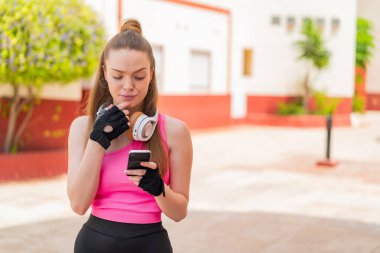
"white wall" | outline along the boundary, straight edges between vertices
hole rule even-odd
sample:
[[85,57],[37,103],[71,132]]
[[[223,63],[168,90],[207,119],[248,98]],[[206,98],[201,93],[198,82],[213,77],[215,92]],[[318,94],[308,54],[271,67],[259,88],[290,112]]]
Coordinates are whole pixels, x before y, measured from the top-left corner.
[[164,69],[161,93],[168,94],[192,94],[197,92],[191,90],[189,85],[190,81],[190,54],[191,50],[199,50],[211,52],[211,86],[209,92],[212,94],[222,94],[227,93],[227,17],[223,14],[177,4],[170,3],[163,1],[141,0],[123,0],[123,19],[128,18],[136,18],[141,22],[144,35],[152,45],[157,45],[163,47],[163,69]]
[[103,22],[105,30],[106,30],[107,37],[110,38],[117,33],[119,24],[118,21],[118,5],[117,0],[85,0],[83,1],[94,10],[99,16],[98,16],[101,22]]
[[[299,93],[298,83],[303,76],[303,64],[297,61],[297,53],[292,45],[299,36],[300,22],[303,17],[322,18],[329,22],[331,18],[339,18],[341,22],[340,29],[336,35],[332,37],[328,25],[324,33],[327,45],[332,54],[329,70],[322,71],[316,83],[316,87],[322,89],[326,87],[329,94],[333,96],[351,97],[353,93],[355,38],[356,0],[265,0],[237,0],[233,1],[225,0],[197,0],[195,1],[231,9],[233,18],[233,71],[233,85],[247,88],[249,94],[256,95],[290,95]],[[247,78],[242,76],[242,51],[244,47],[252,47],[254,51],[253,56],[253,77]],[[294,16],[296,20],[296,31],[287,34],[285,21],[286,16]],[[280,15],[282,23],[280,27],[271,27],[270,20],[272,15]]]
[[[162,46],[164,50],[164,64],[163,83],[161,92],[165,94],[193,94],[189,87],[189,56],[192,49],[209,50],[212,56],[211,85],[210,94],[227,94],[227,69],[230,64],[231,71],[232,117],[245,116],[246,104],[245,94],[271,96],[276,95],[285,96],[299,93],[298,82],[303,76],[301,63],[296,60],[297,54],[292,44],[299,37],[300,19],[304,17],[323,17],[329,22],[331,18],[339,18],[341,22],[340,30],[332,37],[327,24],[324,34],[332,54],[330,68],[322,72],[315,86],[322,88],[328,87],[329,95],[344,97],[351,97],[353,92],[355,40],[356,0],[248,0],[193,0],[191,1],[224,8],[231,11],[232,21],[232,47],[231,64],[227,63],[228,43],[228,20],[225,14],[158,0],[123,0],[123,18],[132,17],[139,19],[142,24],[144,34],[152,45]],[[84,0],[91,5],[105,23],[106,30],[109,37],[113,36],[118,31],[117,12],[117,0]],[[253,75],[249,77],[242,76],[243,62],[243,48],[253,48]],[[375,84],[379,84],[378,72],[373,70],[379,66],[380,57],[376,56],[368,72],[368,89],[375,90]],[[284,20],[289,14],[296,18],[296,31],[290,34],[286,32],[286,25]],[[269,20],[273,14],[281,16],[282,22],[280,27],[272,27]],[[372,3],[379,0],[359,0],[367,3],[366,12],[370,11],[375,19],[377,9],[372,7]],[[80,89],[80,85],[77,91],[73,91],[73,95],[68,96],[76,97]]]
[[358,0],[358,16],[363,17],[372,21],[373,25],[373,33],[375,37],[375,47],[374,55],[370,63],[367,68],[367,93],[380,93],[380,0]]

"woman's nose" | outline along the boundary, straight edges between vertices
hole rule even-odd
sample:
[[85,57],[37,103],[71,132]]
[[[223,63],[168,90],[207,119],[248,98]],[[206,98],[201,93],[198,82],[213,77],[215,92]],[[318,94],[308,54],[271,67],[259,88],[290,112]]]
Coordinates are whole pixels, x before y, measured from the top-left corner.
[[133,82],[131,78],[125,78],[125,79],[123,83],[123,89],[129,90],[134,88],[134,86]]

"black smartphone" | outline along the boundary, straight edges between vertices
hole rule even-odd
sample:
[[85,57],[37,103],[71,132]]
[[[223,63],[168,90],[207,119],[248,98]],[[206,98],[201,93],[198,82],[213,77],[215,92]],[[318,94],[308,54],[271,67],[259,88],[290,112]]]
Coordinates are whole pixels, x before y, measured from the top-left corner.
[[149,150],[130,150],[129,152],[128,165],[127,169],[130,170],[139,169],[143,169],[145,168],[140,165],[141,162],[148,162],[150,161],[151,151]]

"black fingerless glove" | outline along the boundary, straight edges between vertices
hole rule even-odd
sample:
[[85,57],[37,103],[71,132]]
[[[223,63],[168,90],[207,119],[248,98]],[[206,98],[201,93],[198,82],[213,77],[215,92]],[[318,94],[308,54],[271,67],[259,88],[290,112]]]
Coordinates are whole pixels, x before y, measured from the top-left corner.
[[158,167],[157,169],[153,169],[147,168],[146,171],[145,175],[143,175],[138,186],[144,190],[145,191],[153,195],[154,196],[158,196],[162,193],[165,198],[165,186],[163,181],[159,173]]
[[[127,130],[129,129],[128,121],[123,111],[120,110],[117,106],[113,106],[108,110],[101,108],[98,112],[97,117],[94,123],[93,130],[90,135],[90,139],[95,141],[99,143],[104,149],[108,149],[110,145],[112,140],[116,138]],[[103,131],[104,127],[108,126],[108,125],[112,127],[112,132],[107,132]]]

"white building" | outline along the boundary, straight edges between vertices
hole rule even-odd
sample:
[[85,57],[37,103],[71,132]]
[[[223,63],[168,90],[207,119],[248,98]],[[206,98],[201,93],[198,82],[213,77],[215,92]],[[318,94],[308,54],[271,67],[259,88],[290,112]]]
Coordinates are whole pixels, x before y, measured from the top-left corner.
[[208,0],[188,1],[172,0],[168,1],[134,0],[115,1],[112,6],[108,1],[91,1],[87,2],[95,7],[103,17],[110,35],[116,34],[118,26],[117,13],[120,6],[122,19],[135,18],[141,21],[144,34],[154,47],[158,66],[163,107],[170,113],[181,115],[181,110],[200,119],[191,119],[198,122],[210,118],[221,123],[227,123],[232,119],[246,119],[250,121],[261,118],[266,115],[276,113],[278,103],[301,93],[300,85],[305,73],[304,64],[297,59],[298,54],[293,44],[300,36],[300,29],[304,18],[312,18],[322,27],[327,46],[332,54],[329,68],[321,72],[313,87],[327,92],[329,96],[341,98],[341,104],[337,114],[344,115],[347,119],[351,109],[351,100],[354,89],[355,47],[355,28],[357,13],[357,0],[287,0],[269,0],[265,1],[255,0]]
[[[137,18],[141,22],[144,35],[151,43],[155,52],[160,90],[160,110],[183,119],[192,127],[209,127],[227,125],[232,122],[276,124],[270,116],[275,114],[279,103],[300,94],[300,85],[305,73],[304,64],[297,59],[298,55],[294,43],[299,37],[303,18],[313,18],[322,29],[327,46],[332,55],[328,69],[322,71],[315,83],[314,88],[326,91],[329,96],[340,98],[341,102],[336,116],[346,123],[349,118],[354,86],[356,19],[358,15],[371,19],[374,23],[378,50],[368,69],[367,85],[372,107],[380,110],[380,72],[375,70],[380,69],[380,17],[376,12],[380,7],[380,0],[191,0],[84,0],[97,12],[104,23],[109,37],[116,34],[121,21],[127,18]],[[65,87],[48,87],[44,92],[45,98],[78,102],[82,95],[81,83]]]

